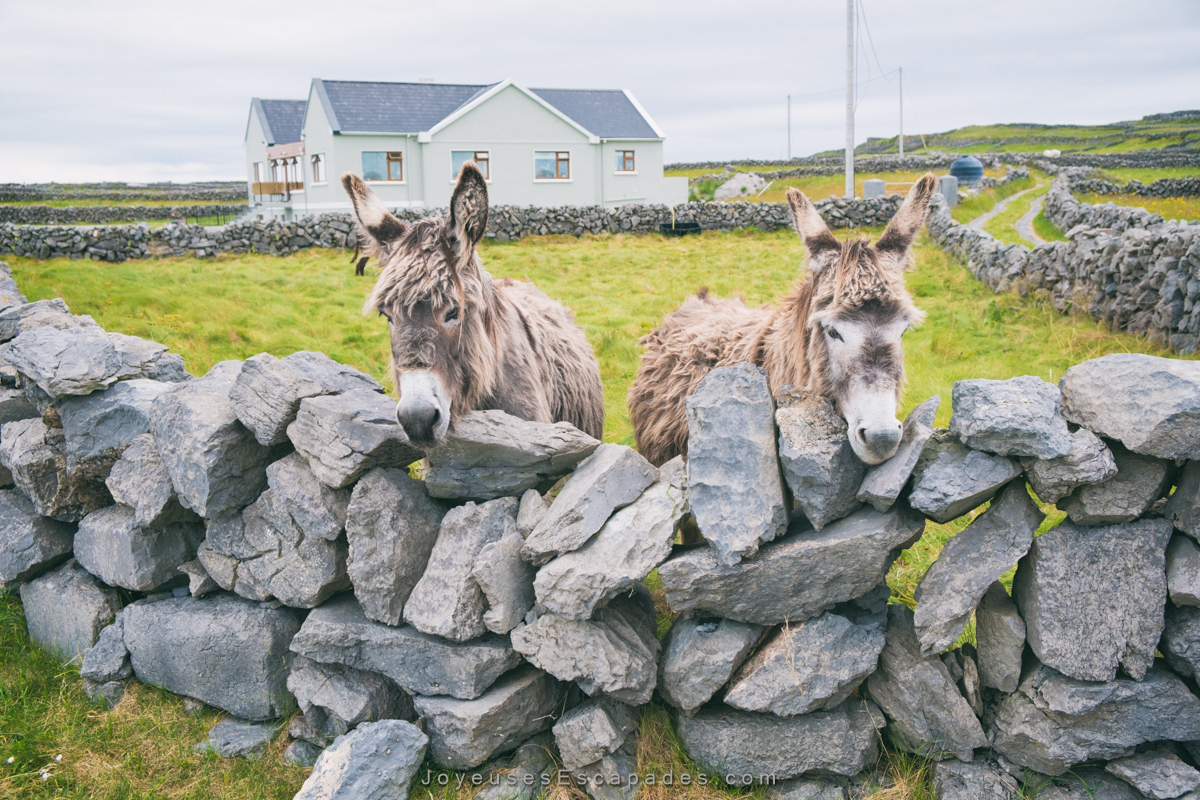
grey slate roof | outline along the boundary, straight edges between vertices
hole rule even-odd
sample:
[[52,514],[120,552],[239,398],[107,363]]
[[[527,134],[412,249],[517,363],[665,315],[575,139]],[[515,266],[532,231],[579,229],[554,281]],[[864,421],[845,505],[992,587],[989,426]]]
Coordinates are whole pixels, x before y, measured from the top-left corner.
[[260,109],[260,117],[268,145],[291,143],[300,141],[307,100],[272,100],[255,98],[254,101]]
[[530,90],[596,136],[603,138],[638,138],[657,139],[658,135],[625,94],[619,90],[534,89]]

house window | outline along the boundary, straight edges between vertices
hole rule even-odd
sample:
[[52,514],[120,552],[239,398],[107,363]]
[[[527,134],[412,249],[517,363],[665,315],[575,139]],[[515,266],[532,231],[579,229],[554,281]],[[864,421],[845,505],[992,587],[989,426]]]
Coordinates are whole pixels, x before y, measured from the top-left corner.
[[535,151],[535,180],[565,180],[570,178],[570,153],[566,151]]
[[326,181],[325,158],[325,154],[315,154],[311,156],[312,174],[312,183],[323,183]]
[[452,180],[458,179],[462,166],[466,161],[474,161],[486,181],[490,179],[489,151],[451,151]]
[[615,169],[619,172],[635,172],[635,167],[634,150],[619,150],[615,152]]
[[362,151],[362,176],[365,181],[403,181],[403,154],[399,152],[378,152]]

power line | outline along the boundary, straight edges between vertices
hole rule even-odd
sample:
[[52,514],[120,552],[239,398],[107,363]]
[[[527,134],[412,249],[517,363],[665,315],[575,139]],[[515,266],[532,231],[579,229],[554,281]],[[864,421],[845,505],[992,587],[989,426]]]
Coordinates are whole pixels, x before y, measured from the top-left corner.
[[[794,99],[817,96],[834,93],[843,93],[846,87],[843,85],[838,88],[805,94],[793,94],[789,96]],[[893,70],[885,75],[877,76],[866,81],[856,82],[856,88],[861,87],[867,84],[885,78],[898,70]]]

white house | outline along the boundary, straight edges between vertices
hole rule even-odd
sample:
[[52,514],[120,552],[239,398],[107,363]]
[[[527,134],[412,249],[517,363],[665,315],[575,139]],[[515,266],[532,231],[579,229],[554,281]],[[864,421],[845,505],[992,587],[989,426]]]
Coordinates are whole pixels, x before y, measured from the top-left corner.
[[663,133],[628,90],[528,89],[510,80],[490,85],[329,81],[314,78],[306,101],[252,99],[245,141],[250,202],[263,218],[350,210],[350,204],[337,178],[346,171],[362,175],[389,208],[446,206],[462,162],[474,160],[487,178],[491,205],[619,205],[629,203],[679,204],[687,200],[687,180],[663,176]]

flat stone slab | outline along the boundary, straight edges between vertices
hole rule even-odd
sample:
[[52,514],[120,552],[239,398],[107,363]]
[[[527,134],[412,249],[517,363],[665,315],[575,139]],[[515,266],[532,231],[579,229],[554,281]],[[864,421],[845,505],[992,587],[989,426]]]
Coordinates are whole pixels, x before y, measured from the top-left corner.
[[528,490],[549,483],[570,472],[600,446],[600,442],[565,422],[550,424],[523,420],[498,410],[468,412],[448,431],[443,444],[428,453],[429,469],[426,479],[430,495],[438,498],[488,500],[503,496],[519,496]]
[[134,510],[122,506],[110,506],[91,513],[80,523],[74,542],[74,552],[81,565],[110,585],[137,591],[149,591],[179,579],[179,566],[196,558],[196,551],[205,536],[204,526],[197,523],[175,523],[153,528],[136,526]]
[[[1037,779],[1037,784],[1044,784],[1043,789],[1037,794],[1038,800],[1145,800],[1145,796],[1125,782],[1097,767],[1082,766],[1074,768],[1066,775],[1059,777],[1052,782],[1044,779]],[[1195,795],[1189,794],[1178,800],[1196,800]]]
[[486,598],[488,609],[483,616],[484,625],[493,633],[506,634],[521,622],[533,607],[535,600],[534,584],[535,568],[521,557],[521,549],[525,541],[515,525],[505,527],[505,531],[499,540],[485,545],[479,552],[471,573]]
[[1072,434],[1069,454],[1051,459],[1023,458],[1021,462],[1030,483],[1041,502],[1054,503],[1068,495],[1078,487],[1089,484],[1097,484],[1117,474],[1117,465],[1109,448],[1095,434],[1081,427]]
[[659,667],[658,690],[664,700],[687,714],[693,714],[723,687],[757,644],[765,630],[763,626],[710,617],[695,613],[685,613],[677,617],[662,642],[662,656]]
[[299,351],[280,359],[264,352],[247,359],[230,392],[230,402],[236,416],[255,436],[261,445],[275,445],[287,441],[287,427],[296,417],[301,402],[304,398],[362,390],[384,393],[383,387],[371,377],[351,367],[337,363],[321,352]]
[[548,511],[550,503],[535,489],[528,489],[521,495],[517,526],[520,534],[527,538],[537,526]]
[[1192,606],[1178,606],[1169,603],[1166,608],[1164,629],[1158,646],[1172,670],[1182,676],[1192,678],[1200,677],[1200,609]]
[[241,757],[256,760],[262,757],[278,729],[277,725],[272,723],[256,722],[230,717],[215,725],[210,731],[208,737],[193,748],[194,752],[203,754],[212,753],[223,758]]
[[1083,525],[1097,525],[1131,521],[1144,514],[1156,500],[1169,492],[1175,470],[1172,463],[1163,459],[1131,453],[1115,444],[1111,451],[1117,467],[1117,473],[1099,483],[1079,486],[1073,493],[1057,502],[1057,506],[1066,512],[1073,522]]
[[888,720],[888,736],[898,749],[937,760],[952,756],[961,761],[971,761],[975,749],[989,744],[978,718],[956,685],[956,681],[939,657],[923,657],[913,624],[913,614],[904,605],[890,605],[888,609],[888,622],[885,645],[880,656],[878,669],[867,678],[866,684],[869,695],[879,706]]
[[351,733],[337,740],[319,756],[311,773],[297,794],[294,800],[390,800],[407,797],[428,748],[429,738],[414,724],[397,720],[385,720],[363,725]]
[[288,608],[265,608],[241,598],[222,594],[202,599],[188,597],[133,603],[124,610],[124,641],[130,652],[133,669],[139,681],[194,698],[248,720],[262,721],[285,715],[295,708],[295,702],[286,688],[288,645],[300,628],[301,616]]
[[675,611],[704,610],[724,618],[764,625],[794,623],[817,616],[836,604],[862,596],[880,585],[900,551],[914,543],[924,531],[924,519],[908,510],[898,509],[885,513],[866,508],[819,531],[801,530],[762,548],[756,557],[733,567],[723,565],[711,549],[695,548],[668,559],[658,568],[670,608]]
[[0,424],[24,419],[28,419],[41,416],[36,407],[31,404],[26,397],[24,392],[19,389],[7,388],[0,390]]
[[80,674],[83,679],[99,685],[124,680],[132,676],[132,668],[129,657],[129,652],[124,642],[124,629],[122,613],[118,612],[112,623],[102,628],[94,646],[87,653],[83,659],[80,669]]
[[964,445],[950,432],[936,429],[925,447],[914,469],[912,489],[908,500],[911,506],[937,522],[944,523],[963,515],[989,500],[1003,486],[1021,473],[1021,466],[1013,459],[972,450]]
[[494,756],[514,750],[531,736],[550,727],[562,702],[567,687],[548,674],[529,665],[523,665],[503,676],[482,695],[472,700],[462,700],[446,697],[415,697],[414,704],[418,715],[426,722],[433,756],[443,765],[453,770],[466,770],[479,766]]
[[135,513],[134,520],[137,525],[147,527],[196,519],[195,513],[181,506],[168,471],[163,463],[151,434],[147,433],[134,437],[111,468],[105,483],[117,503],[132,508]]
[[1189,537],[1176,535],[1172,537],[1166,552],[1166,563],[1168,592],[1172,603],[1177,605],[1200,606],[1200,547]]
[[112,498],[102,478],[91,476],[71,476],[67,467],[65,439],[62,428],[48,427],[40,417],[6,423],[0,430],[0,462],[11,474],[11,481],[33,504],[38,514],[66,522],[77,522],[96,509],[111,505]]
[[1059,384],[1062,395],[1061,412],[1065,419],[1106,438],[1118,440],[1132,452],[1163,458],[1200,459],[1200,363],[1131,353],[1117,353],[1086,361],[1067,370]]
[[1024,677],[1017,692],[1002,697],[988,715],[989,729],[994,735],[993,749],[1012,762],[1051,776],[1063,775],[1075,765],[1097,759],[1114,759],[1129,755],[1133,747],[1152,740],[1192,741],[1200,737],[1200,699],[1193,695],[1181,679],[1161,667],[1151,667],[1140,682],[1124,678],[1099,684],[1068,677],[1042,665]]
[[861,484],[856,496],[859,501],[869,503],[880,512],[889,510],[905,487],[927,442],[932,435],[934,421],[940,402],[940,395],[935,395],[914,408],[905,420],[901,441],[896,453],[891,459],[869,468]]
[[767,712],[786,717],[822,710],[830,710],[841,704],[876,667],[884,642],[886,615],[848,612],[844,615],[831,612],[781,629],[759,647],[752,657],[743,664],[731,681],[723,700],[727,705],[747,711]]
[[569,619],[589,619],[597,608],[641,581],[670,555],[676,534],[689,510],[686,491],[686,469],[680,457],[663,465],[659,479],[636,500],[613,514],[594,537],[579,549],[558,557],[541,568],[532,584],[538,603],[553,613]]
[[979,675],[983,686],[1007,693],[1016,691],[1020,678],[1026,635],[1026,628],[1015,603],[1001,583],[997,581],[988,588],[976,609],[976,641]]
[[976,607],[990,586],[1017,563],[1028,551],[1044,515],[1030,497],[1023,481],[1013,481],[1002,490],[987,509],[966,528],[946,542],[936,560],[922,578],[914,594],[917,603],[914,618],[923,656],[939,653],[951,646],[965,630]]
[[600,698],[586,701],[562,715],[553,727],[554,736],[565,768],[574,771],[600,760],[605,756],[617,751],[636,727],[637,716],[633,708],[608,698]]
[[347,511],[346,528],[349,550],[347,569],[355,594],[368,618],[391,625],[400,625],[405,604],[429,561],[446,510],[442,504],[428,496],[424,482],[412,479],[404,470],[380,467],[367,472],[355,485]]
[[933,781],[935,796],[942,800],[1020,800],[1022,784],[1007,773],[995,762],[989,759],[976,759],[968,764],[954,759],[946,759],[933,764]]
[[364,723],[387,719],[415,720],[411,697],[386,677],[338,664],[322,664],[299,655],[292,660],[286,687],[294,695],[307,722],[321,745],[326,746],[335,739]]
[[72,473],[83,471],[104,480],[108,475],[114,463],[137,436],[150,432],[149,412],[156,399],[174,385],[164,382],[142,379],[121,382],[107,389],[81,397],[73,397],[62,400],[58,407],[65,439],[65,450],[68,470]]
[[953,411],[949,430],[964,444],[973,449],[1000,455],[1049,459],[1067,455],[1072,447],[1065,419],[1059,414],[1060,394],[1059,388],[1035,376],[1021,376],[1005,380],[972,379],[956,381],[952,390]]
[[796,777],[816,770],[850,777],[875,764],[880,754],[878,729],[884,727],[885,719],[874,703],[853,699],[834,709],[785,718],[769,714],[758,714],[717,706],[707,706],[694,716],[681,716],[678,721],[679,738],[688,754],[701,767],[719,776],[731,785],[748,786],[767,776],[773,776],[776,781]]
[[75,525],[40,516],[28,498],[17,490],[0,490],[0,592],[12,589],[21,583],[34,578],[70,557],[72,553]]
[[764,369],[745,363],[711,370],[684,401],[688,425],[688,501],[700,531],[724,566],[732,566],[757,553],[760,545],[785,534],[788,524],[776,441],[775,406]]
[[1162,628],[1167,595],[1165,553],[1173,529],[1169,521],[1158,519],[1146,519],[1100,528],[1085,528],[1066,521],[1034,540],[1028,555],[1021,561],[1014,582],[1014,596],[1026,625],[1028,643],[1042,663],[1079,680],[1112,681],[1119,667],[1138,680],[1151,665]]
[[776,399],[775,421],[778,427],[778,454],[784,477],[794,499],[795,507],[801,510],[816,530],[821,530],[828,522],[844,517],[858,509],[862,503],[856,498],[868,467],[855,455],[847,436],[847,425],[830,400],[817,396],[807,396],[795,390],[783,392]]
[[474,641],[460,644],[424,634],[409,626],[393,627],[368,620],[352,595],[342,595],[311,611],[290,646],[294,652],[319,662],[343,664],[363,671],[384,674],[408,692],[426,695],[449,695],[461,699],[472,699],[481,695],[501,675],[520,663],[520,656],[515,653],[506,637],[488,635]]
[[97,642],[103,630],[120,610],[121,604],[116,591],[97,580],[71,559],[52,571],[21,586],[20,593],[30,640],[65,663],[80,663]]
[[0,342],[8,342],[24,331],[45,327],[51,327],[59,329],[90,327],[98,327],[93,318],[86,315],[75,316],[71,314],[67,305],[61,298],[54,298],[4,308],[0,313]]
[[1200,772],[1166,749],[1157,749],[1110,761],[1105,767],[1106,771],[1128,783],[1143,794],[1156,800],[1171,800],[1200,788]]

